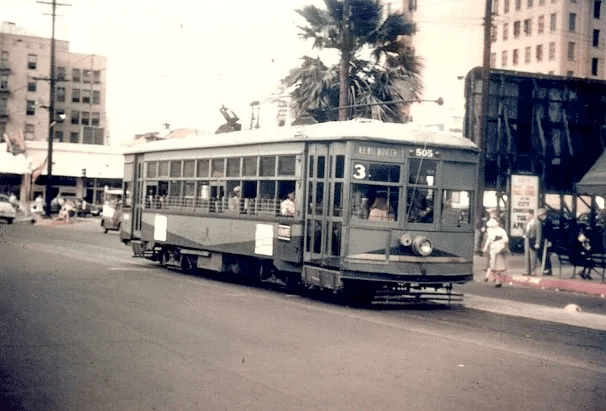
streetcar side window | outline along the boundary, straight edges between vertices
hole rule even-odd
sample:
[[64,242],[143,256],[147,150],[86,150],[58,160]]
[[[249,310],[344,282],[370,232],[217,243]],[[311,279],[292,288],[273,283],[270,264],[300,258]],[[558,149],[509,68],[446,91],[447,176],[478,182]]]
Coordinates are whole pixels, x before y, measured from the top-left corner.
[[157,163],[156,161],[152,161],[147,164],[147,175],[146,173],[147,178],[156,178],[157,176]]
[[291,193],[296,192],[297,183],[295,179],[298,174],[296,166],[302,162],[297,155],[285,155],[281,156],[259,156],[161,161],[150,161],[146,163],[146,185],[157,187],[153,193],[147,193],[145,204],[146,208],[190,210],[190,211],[219,213],[236,211],[235,203],[239,203],[239,214],[254,214],[270,216],[280,216],[280,204]]
[[451,190],[444,189],[443,192],[442,199],[441,222],[445,225],[467,225],[471,224],[471,215],[470,211],[471,201],[471,191]]

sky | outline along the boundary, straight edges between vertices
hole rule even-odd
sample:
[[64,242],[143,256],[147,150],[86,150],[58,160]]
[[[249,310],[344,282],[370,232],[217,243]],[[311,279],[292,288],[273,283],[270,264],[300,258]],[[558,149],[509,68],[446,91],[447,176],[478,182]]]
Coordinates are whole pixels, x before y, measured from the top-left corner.
[[[107,96],[106,109],[112,142],[125,141],[140,133],[163,130],[162,123],[169,123],[172,128],[196,128],[213,132],[225,122],[219,110],[223,104],[234,111],[240,118],[245,129],[250,125],[251,102],[268,100],[278,89],[279,80],[300,63],[300,58],[305,55],[316,56],[321,52],[312,49],[310,42],[299,39],[297,26],[303,22],[294,10],[310,4],[323,5],[322,0],[257,0],[253,2],[242,0],[195,1],[187,0],[57,0],[70,6],[58,6],[55,33],[57,39],[69,41],[70,53],[107,55]],[[51,13],[51,6],[31,0],[0,0],[1,20],[13,22],[30,35],[50,38],[52,33],[51,17],[43,13]]]
[[[251,102],[268,100],[278,89],[279,81],[293,68],[299,66],[301,56],[321,57],[326,64],[338,64],[339,55],[312,49],[311,41],[300,40],[298,26],[305,23],[294,10],[312,4],[325,8],[323,0],[226,0],[204,1],[180,0],[57,0],[65,5],[57,7],[56,38],[69,41],[72,53],[105,55],[108,63],[106,108],[111,142],[115,144],[130,140],[136,134],[163,130],[162,123],[169,123],[171,128],[196,128],[212,132],[225,122],[219,111],[223,104],[239,115],[244,129],[250,126]],[[460,79],[474,66],[480,64],[481,28],[482,0],[426,0],[432,14],[431,20],[419,22],[420,31],[416,37],[416,52],[427,60],[424,76],[425,92],[424,99],[445,98],[445,106],[438,109],[434,103],[424,103],[412,109],[413,117],[426,122],[435,121],[438,110],[447,115],[454,111],[461,116],[463,107],[463,83]],[[51,36],[50,6],[33,0],[0,0],[0,20],[13,22],[28,34],[47,38]],[[260,126],[275,122],[275,113],[262,108]],[[461,37],[466,31],[462,27],[471,27],[470,36]],[[453,38],[453,28],[457,33],[458,39]]]

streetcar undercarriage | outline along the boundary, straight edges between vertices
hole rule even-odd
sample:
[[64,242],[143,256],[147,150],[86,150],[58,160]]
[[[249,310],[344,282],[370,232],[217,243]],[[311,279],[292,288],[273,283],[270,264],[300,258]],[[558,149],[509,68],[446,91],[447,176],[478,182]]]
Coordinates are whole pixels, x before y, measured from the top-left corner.
[[158,262],[162,267],[179,269],[185,272],[191,272],[197,269],[227,274],[237,277],[245,278],[262,283],[273,283],[292,291],[299,290],[317,291],[342,297],[341,301],[347,304],[362,304],[367,303],[390,304],[415,303],[431,301],[454,303],[463,301],[463,294],[452,291],[455,284],[472,280],[472,275],[446,276],[420,278],[414,275],[391,278],[384,276],[374,276],[370,273],[359,273],[345,272],[307,265],[300,267],[298,271],[285,271],[277,269],[273,261],[257,258],[204,250],[183,249],[179,247],[156,245],[150,242],[132,241],[134,256]]

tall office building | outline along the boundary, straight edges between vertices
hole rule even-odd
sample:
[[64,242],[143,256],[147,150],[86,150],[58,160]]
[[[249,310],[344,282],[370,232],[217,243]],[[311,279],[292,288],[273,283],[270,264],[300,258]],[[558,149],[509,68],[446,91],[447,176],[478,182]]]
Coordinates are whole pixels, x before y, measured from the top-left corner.
[[491,55],[491,67],[511,70],[594,79],[605,79],[604,63],[606,55],[605,47],[606,31],[606,11],[601,0],[493,0],[493,17]]
[[[0,193],[12,193],[17,195],[25,202],[45,193],[45,188],[50,184],[52,195],[73,196],[81,197],[92,203],[101,203],[105,186],[120,187],[123,173],[123,161],[121,149],[109,146],[106,111],[106,87],[107,57],[90,54],[70,53],[68,41],[55,40],[55,81],[54,121],[50,122],[51,39],[27,35],[13,23],[4,22],[0,32],[0,143],[6,149],[0,149]],[[52,168],[53,180],[47,180],[45,163],[48,156],[48,137],[51,130],[53,137]]]
[[[51,39],[19,34],[13,23],[3,23],[0,35],[0,140],[5,132],[23,130],[26,141],[41,141],[47,139],[49,131],[49,118]],[[57,119],[63,113],[66,117],[63,122],[59,122],[53,127],[54,141],[81,144],[107,145],[105,100],[106,96],[106,75],[107,59],[103,56],[73,53],[69,52],[69,41],[55,40],[56,55],[55,64],[55,112]]]

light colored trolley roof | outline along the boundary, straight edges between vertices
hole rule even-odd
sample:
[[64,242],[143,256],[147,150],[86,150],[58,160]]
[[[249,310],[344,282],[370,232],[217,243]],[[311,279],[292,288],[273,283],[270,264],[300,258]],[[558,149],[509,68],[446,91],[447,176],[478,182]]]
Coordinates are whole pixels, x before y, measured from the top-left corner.
[[205,148],[237,146],[242,146],[254,144],[274,144],[284,142],[289,142],[355,140],[372,142],[403,143],[455,148],[477,151],[477,146],[471,141],[461,135],[424,129],[407,124],[385,123],[375,120],[364,119],[341,122],[336,121],[310,125],[272,128],[240,131],[220,134],[193,134],[183,138],[155,141],[134,146],[125,150],[125,154]]

